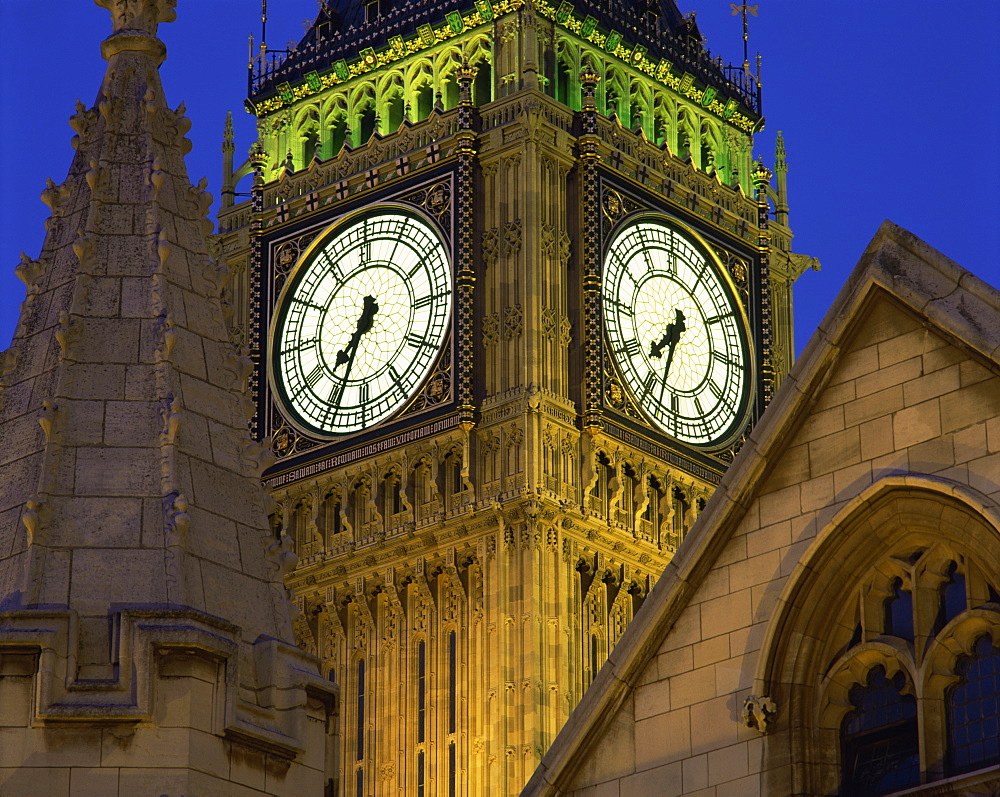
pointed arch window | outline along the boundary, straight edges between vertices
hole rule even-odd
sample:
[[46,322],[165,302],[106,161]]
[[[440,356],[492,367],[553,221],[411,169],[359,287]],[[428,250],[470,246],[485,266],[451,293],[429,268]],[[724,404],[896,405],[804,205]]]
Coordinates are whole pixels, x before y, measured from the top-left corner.
[[889,679],[883,666],[878,666],[869,671],[865,685],[857,685],[848,693],[853,709],[841,723],[841,746],[843,761],[842,795],[854,797],[874,797],[920,784],[920,772],[916,699],[901,692],[907,683],[901,670]]
[[912,641],[914,633],[913,614],[913,600],[911,591],[904,588],[902,579],[896,577],[890,585],[891,593],[885,604],[885,618],[884,633],[904,639]]
[[422,639],[417,645],[416,680],[417,702],[417,743],[425,743],[426,737],[427,673],[426,642]]
[[365,746],[365,712],[366,690],[366,674],[365,661],[363,658],[358,660],[357,671],[357,682],[358,690],[357,694],[356,733],[356,759],[360,761],[364,760]]
[[938,596],[938,613],[932,631],[937,634],[950,621],[966,610],[967,606],[966,585],[964,575],[958,571],[957,563],[951,561],[945,574],[946,578],[939,589]]
[[1000,763],[1000,647],[996,646],[990,635],[984,635],[975,642],[971,655],[960,657],[956,668],[961,680],[947,695],[947,713],[949,744],[949,767],[952,774],[960,774]]

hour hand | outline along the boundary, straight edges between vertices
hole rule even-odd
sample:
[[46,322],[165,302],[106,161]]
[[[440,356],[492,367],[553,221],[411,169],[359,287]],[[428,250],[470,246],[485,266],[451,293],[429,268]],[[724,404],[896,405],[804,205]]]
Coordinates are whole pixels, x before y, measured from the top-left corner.
[[336,354],[334,368],[352,361],[360,341],[361,336],[371,330],[374,322],[374,317],[379,308],[378,304],[374,296],[369,295],[364,297],[362,312],[358,320],[356,328],[347,346]]

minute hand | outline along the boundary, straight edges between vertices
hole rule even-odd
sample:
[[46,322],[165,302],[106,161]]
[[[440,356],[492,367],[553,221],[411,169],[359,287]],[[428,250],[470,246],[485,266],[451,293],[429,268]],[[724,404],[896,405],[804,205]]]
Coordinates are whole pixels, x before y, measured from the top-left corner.
[[356,329],[346,347],[338,352],[335,359],[334,370],[341,365],[346,363],[344,374],[334,405],[339,406],[351,372],[360,341],[362,335],[371,330],[375,314],[379,308],[375,296],[364,296],[362,313],[358,321]]

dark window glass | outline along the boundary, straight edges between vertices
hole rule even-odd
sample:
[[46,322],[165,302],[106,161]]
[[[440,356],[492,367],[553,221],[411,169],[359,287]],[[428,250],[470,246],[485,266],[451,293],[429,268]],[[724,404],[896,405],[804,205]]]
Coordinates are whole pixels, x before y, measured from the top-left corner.
[[596,677],[599,668],[598,645],[598,640],[596,635],[591,635],[591,681]]
[[975,644],[972,655],[960,657],[957,670],[962,680],[947,695],[949,735],[949,764],[953,774],[970,771],[1000,762],[1000,652],[1000,648],[994,647],[989,635],[980,638]]
[[853,797],[873,797],[917,785],[920,777],[916,711],[916,702],[912,696],[899,693],[906,681],[901,671],[889,680],[883,667],[876,667],[869,673],[866,686],[856,685],[848,694],[854,708],[844,719],[841,726],[841,744],[843,768],[841,795]]
[[450,631],[449,637],[449,733],[456,733],[457,700],[457,635],[455,631]]
[[425,755],[423,751],[417,753],[417,793],[418,797],[424,797],[425,793]]
[[365,797],[364,770],[360,768],[356,771],[356,797]]
[[948,578],[942,585],[939,592],[939,602],[938,613],[934,627],[935,634],[949,622],[966,610],[966,594],[965,579],[963,575],[957,571],[957,566],[955,562],[951,562],[947,574]]
[[367,143],[375,131],[376,117],[376,112],[374,108],[370,107],[362,112],[359,117],[360,127],[360,136],[358,140],[358,145],[363,145]]
[[357,760],[362,760],[364,757],[364,737],[365,715],[365,663],[363,659],[358,662],[358,687],[357,710]]
[[417,708],[418,730],[418,742],[423,743],[425,739],[426,715],[426,645],[425,641],[420,641],[418,645],[417,680]]
[[911,592],[902,588],[902,580],[896,577],[891,585],[892,595],[885,601],[885,634],[913,641],[913,604]]
[[454,742],[449,743],[449,774],[448,797],[456,797],[456,746]]

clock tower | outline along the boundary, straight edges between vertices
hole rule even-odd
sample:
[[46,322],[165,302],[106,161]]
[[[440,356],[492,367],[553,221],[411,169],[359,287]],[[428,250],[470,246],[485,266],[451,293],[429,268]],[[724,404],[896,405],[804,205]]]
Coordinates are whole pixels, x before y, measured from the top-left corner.
[[[660,575],[791,363],[791,285],[810,260],[791,253],[782,149],[771,172],[751,158],[752,137],[763,125],[758,84],[747,67],[728,67],[705,51],[694,17],[682,17],[671,0],[593,3],[538,0],[345,0],[324,5],[301,43],[287,53],[260,49],[252,65],[247,109],[257,117],[259,136],[245,165],[234,167],[231,129],[224,143],[226,192],[216,244],[233,269],[231,335],[252,357],[253,433],[269,440],[276,460],[264,477],[274,499],[273,532],[293,544],[299,561],[288,582],[298,600],[298,642],[321,658],[341,689],[339,780],[330,790],[342,795],[493,795],[518,793]],[[252,175],[249,200],[235,203],[235,186]]]

